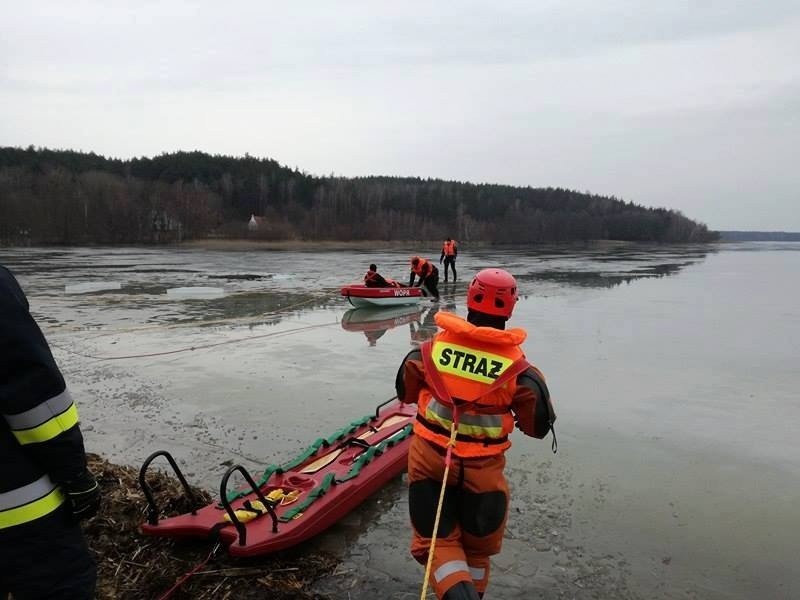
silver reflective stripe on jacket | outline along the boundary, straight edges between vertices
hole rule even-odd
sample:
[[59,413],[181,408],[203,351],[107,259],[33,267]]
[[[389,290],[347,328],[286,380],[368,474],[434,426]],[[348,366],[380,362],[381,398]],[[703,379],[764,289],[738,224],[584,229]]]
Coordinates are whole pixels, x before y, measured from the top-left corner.
[[[503,426],[503,415],[463,414],[459,415],[459,424],[482,427],[483,428],[497,428]],[[442,419],[452,421],[453,417],[452,410],[447,406],[440,402],[435,398],[431,398],[427,408]]]
[[7,492],[0,493],[0,511],[16,508],[33,502],[47,495],[57,487],[52,481],[48,475],[44,475],[37,480],[26,485]]
[[41,403],[32,409],[16,414],[11,415],[5,414],[3,416],[12,430],[24,430],[34,428],[46,422],[55,416],[64,412],[73,405],[73,398],[66,388],[63,392]]

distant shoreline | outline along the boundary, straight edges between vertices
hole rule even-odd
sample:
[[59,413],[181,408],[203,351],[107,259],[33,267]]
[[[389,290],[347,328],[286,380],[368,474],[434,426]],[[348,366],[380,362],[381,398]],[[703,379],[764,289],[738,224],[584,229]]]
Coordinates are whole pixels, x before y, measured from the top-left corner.
[[[26,248],[106,248],[125,247],[148,248],[179,248],[228,251],[269,250],[314,250],[327,251],[382,248],[407,248],[416,246],[421,249],[440,248],[443,240],[300,240],[220,239],[193,239],[180,242],[148,243],[122,243],[118,244],[96,243],[57,244],[53,243],[0,244],[0,250]],[[473,249],[484,248],[521,248],[578,247],[615,248],[629,246],[702,246],[707,247],[722,243],[734,242],[739,240],[726,240],[707,242],[676,242],[632,241],[599,239],[597,240],[577,240],[553,242],[521,243],[504,243],[484,241],[457,241],[461,247]]]
[[735,242],[758,241],[791,242],[800,242],[800,232],[780,231],[750,231],[738,230],[722,231],[719,232],[721,242]]
[[213,250],[242,251],[247,250],[301,250],[305,249],[326,250],[345,250],[363,248],[374,246],[398,248],[414,245],[426,247],[432,244],[440,244],[440,241],[378,241],[370,240],[348,241],[324,240],[268,240],[246,239],[195,239],[178,243],[177,247]]
[[[417,246],[421,248],[440,247],[443,240],[411,240],[405,241],[391,240],[387,241],[383,240],[338,241],[334,240],[280,240],[276,241],[262,240],[232,239],[199,239],[181,242],[178,247],[198,249],[239,251],[254,250],[321,250],[325,251],[346,250],[365,248],[407,248],[411,246]],[[461,244],[470,248],[517,247],[525,246],[534,247],[543,247],[557,245],[589,245],[597,247],[615,247],[633,244],[634,242],[607,240],[581,241],[542,244],[503,244],[481,241],[472,241]]]

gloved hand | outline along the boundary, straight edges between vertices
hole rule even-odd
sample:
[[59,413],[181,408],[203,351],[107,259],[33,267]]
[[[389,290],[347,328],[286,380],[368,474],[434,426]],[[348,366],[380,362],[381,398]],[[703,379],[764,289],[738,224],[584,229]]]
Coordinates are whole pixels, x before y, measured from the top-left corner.
[[62,484],[62,487],[65,492],[73,514],[78,520],[88,519],[94,516],[97,512],[99,508],[101,499],[99,486],[93,475],[87,469],[81,474],[75,478]]
[[443,258],[440,257],[440,264],[444,263],[443,262]]

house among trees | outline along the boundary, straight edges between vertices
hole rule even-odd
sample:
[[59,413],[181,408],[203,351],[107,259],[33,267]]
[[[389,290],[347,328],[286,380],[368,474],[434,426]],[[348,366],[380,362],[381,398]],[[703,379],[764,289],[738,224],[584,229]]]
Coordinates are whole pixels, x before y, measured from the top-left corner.
[[157,243],[180,242],[183,240],[183,224],[179,219],[169,213],[165,210],[151,210],[151,216],[153,227],[152,240]]
[[262,228],[266,223],[264,217],[252,214],[248,223],[248,231],[255,232]]

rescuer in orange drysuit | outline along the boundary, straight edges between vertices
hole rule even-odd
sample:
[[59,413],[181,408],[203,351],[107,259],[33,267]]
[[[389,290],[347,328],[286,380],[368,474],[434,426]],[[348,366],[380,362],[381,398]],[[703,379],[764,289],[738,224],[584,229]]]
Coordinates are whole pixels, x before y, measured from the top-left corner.
[[452,425],[455,420],[457,429],[429,582],[440,600],[475,600],[483,597],[489,581],[490,557],[500,551],[505,528],[509,498],[508,486],[504,476],[505,452],[511,444],[508,438],[515,426],[527,435],[541,439],[552,429],[555,416],[542,372],[526,361],[520,346],[528,335],[521,329],[504,329],[517,300],[516,281],[508,272],[498,269],[484,269],[475,276],[468,289],[468,315],[466,320],[452,313],[437,312],[436,324],[443,329],[429,342],[406,356],[397,374],[396,385],[398,398],[405,403],[418,403],[418,408],[408,463],[410,517],[413,528],[412,555],[421,565],[427,562]]
[[452,268],[453,276],[453,280],[455,283],[457,275],[455,264],[457,256],[457,245],[455,241],[448,237],[443,244],[440,259],[440,265],[444,260],[444,281],[448,282],[448,267]]
[[437,267],[431,262],[418,256],[414,256],[411,260],[411,269],[409,287],[413,287],[415,278],[419,277],[418,287],[424,286],[428,290],[435,300],[439,300],[440,295],[438,290],[439,272]]

